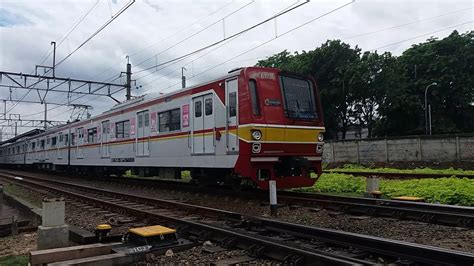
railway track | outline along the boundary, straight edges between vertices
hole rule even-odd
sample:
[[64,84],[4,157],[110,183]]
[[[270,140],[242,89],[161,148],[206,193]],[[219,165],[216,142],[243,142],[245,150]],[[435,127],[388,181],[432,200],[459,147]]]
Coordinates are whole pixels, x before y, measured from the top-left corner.
[[462,178],[474,179],[474,174],[451,174],[429,173],[408,173],[388,172],[384,172],[362,171],[355,171],[333,170],[323,170],[323,173],[336,173],[356,176],[371,177],[378,177],[386,179],[411,179],[434,178],[439,178],[455,176],[455,177]]
[[[284,191],[278,191],[278,200],[280,204],[303,206],[318,209],[323,209],[355,215],[362,215],[393,218],[401,220],[410,220],[428,223],[471,228],[474,228],[474,208],[471,207],[429,203],[382,199],[356,197],[340,196],[317,193],[307,193]],[[231,196],[237,198],[244,198],[264,201],[268,201],[268,193],[264,191],[245,191],[237,192],[220,187],[200,188],[188,183],[177,181],[140,179],[128,178],[108,178],[100,180],[127,186],[131,185],[148,188],[169,189],[180,191],[205,193],[212,195]],[[4,173],[15,174],[22,174],[22,172],[15,172],[3,171]]]
[[248,216],[237,213],[199,206],[172,200],[152,198],[110,189],[102,189],[60,181],[40,178],[30,175],[21,175],[19,179],[13,175],[2,173],[0,177],[5,180],[27,188],[45,190],[88,203],[95,206],[138,217],[157,220],[161,223],[178,228],[178,232],[191,239],[212,240],[228,248],[248,249],[253,255],[267,257],[288,263],[301,264],[335,264],[340,265],[390,263],[410,263],[471,265],[474,261],[474,254],[369,236],[294,224],[257,217]]

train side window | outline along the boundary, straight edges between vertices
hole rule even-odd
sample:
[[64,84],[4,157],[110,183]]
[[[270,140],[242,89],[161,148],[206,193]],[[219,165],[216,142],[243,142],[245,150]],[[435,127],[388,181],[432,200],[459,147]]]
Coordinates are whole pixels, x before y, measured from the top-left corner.
[[36,148],[36,142],[32,142],[31,144],[33,152]]
[[236,92],[230,92],[228,98],[229,96],[229,117],[235,117],[236,115],[237,110],[236,108],[237,104],[236,97]]
[[88,143],[95,143],[97,139],[97,127],[93,127],[95,128],[88,129],[88,133],[87,137],[88,135],[87,141],[88,139]]
[[124,120],[126,121],[117,122],[115,125],[116,138],[129,138],[130,136],[130,121],[128,120]]
[[205,114],[206,116],[211,115],[212,115],[213,109],[213,103],[212,98],[208,98],[206,99],[205,100]]
[[51,140],[51,146],[54,147],[56,146],[57,141],[57,137],[55,136],[56,137],[52,137]]
[[201,117],[202,115],[202,102],[200,101],[196,101],[195,104],[195,115],[196,119],[197,117]]
[[45,140],[43,139],[41,140],[40,141],[40,148],[43,149],[45,148]]
[[144,127],[148,127],[149,125],[149,114],[147,110],[144,114]]
[[158,115],[159,119],[159,132],[166,132],[171,131],[180,130],[181,126],[180,116],[181,114],[179,107],[178,109],[175,109],[159,113]]
[[262,115],[261,114],[260,103],[259,97],[256,80],[252,79],[250,79],[249,82],[249,90],[251,99],[252,109],[253,115],[258,116]]

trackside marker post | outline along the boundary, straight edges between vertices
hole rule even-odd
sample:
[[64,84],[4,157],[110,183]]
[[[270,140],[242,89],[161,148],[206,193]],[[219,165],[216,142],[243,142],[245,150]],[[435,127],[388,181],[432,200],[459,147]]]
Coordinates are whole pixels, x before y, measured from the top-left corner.
[[277,216],[277,207],[278,209],[277,202],[277,196],[276,185],[276,181],[274,180],[269,180],[269,184],[270,202],[270,208],[271,216]]

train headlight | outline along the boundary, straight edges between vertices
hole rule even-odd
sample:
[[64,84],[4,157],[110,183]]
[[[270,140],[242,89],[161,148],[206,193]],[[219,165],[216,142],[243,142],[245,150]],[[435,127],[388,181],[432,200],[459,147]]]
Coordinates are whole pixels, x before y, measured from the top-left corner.
[[262,134],[260,130],[253,130],[251,134],[253,139],[257,141],[260,141],[262,137]]
[[260,153],[261,149],[261,144],[259,143],[253,143],[252,146],[252,153]]
[[318,137],[318,141],[321,142],[325,139],[324,138],[323,133],[319,133]]

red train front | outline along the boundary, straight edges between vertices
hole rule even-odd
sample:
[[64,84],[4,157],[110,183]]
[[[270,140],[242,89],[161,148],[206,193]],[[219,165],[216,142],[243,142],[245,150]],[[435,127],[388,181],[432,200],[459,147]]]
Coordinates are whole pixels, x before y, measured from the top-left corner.
[[288,188],[308,186],[312,186],[317,179],[311,177],[311,173],[321,174],[321,163],[323,148],[323,132],[325,131],[319,93],[315,80],[313,79],[282,71],[277,69],[252,67],[243,69],[237,80],[226,80],[226,101],[228,110],[227,120],[230,133],[226,137],[231,138],[229,143],[236,146],[228,149],[238,151],[239,155],[234,171],[239,176],[252,182],[262,189],[268,188],[268,180],[275,179],[279,188]]

